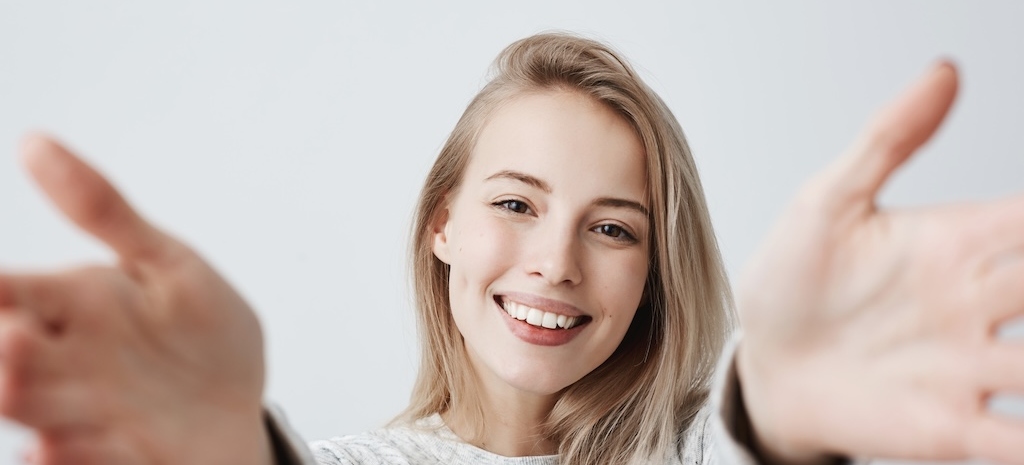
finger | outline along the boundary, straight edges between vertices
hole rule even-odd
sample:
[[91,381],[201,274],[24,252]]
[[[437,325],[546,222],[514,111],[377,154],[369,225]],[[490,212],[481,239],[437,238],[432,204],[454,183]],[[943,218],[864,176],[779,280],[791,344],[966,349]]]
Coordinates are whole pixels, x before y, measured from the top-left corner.
[[34,274],[0,275],[0,293],[8,303],[8,307],[33,315],[46,330],[53,334],[60,334],[72,320],[90,314],[92,309],[101,308],[109,311],[118,304],[110,296],[112,288],[116,288],[111,273],[117,272],[109,268],[91,267],[50,274]]
[[109,246],[120,256],[131,261],[142,261],[159,259],[171,240],[136,213],[114,187],[96,171],[54,140],[42,135],[29,135],[24,141],[21,148],[24,164],[37,183],[59,209],[77,225]]
[[[1024,393],[1024,345],[1019,342],[999,342],[992,345],[985,350],[978,366],[981,371],[978,378],[981,383],[981,387],[990,392],[1013,392]],[[1024,436],[1020,439],[1024,442]]]
[[75,367],[69,365],[75,363],[63,356],[53,341],[48,338],[22,313],[6,312],[0,315],[0,415],[32,428],[48,428],[82,424],[95,416],[95,410],[102,402],[93,390],[87,389],[86,379],[73,374]]
[[28,314],[16,312],[4,312],[0,317],[0,415],[19,421],[23,420],[31,409],[29,399],[36,396],[41,386],[45,386],[48,376],[42,375],[47,370],[42,366],[47,364],[49,348],[45,336],[38,327],[29,318]]
[[950,109],[957,91],[958,79],[955,67],[950,62],[941,62],[933,68],[875,116],[849,152],[834,163],[823,175],[828,200],[844,207],[852,203],[873,208],[875,196],[890,174],[934,134]]
[[13,382],[19,384],[23,382],[30,376],[36,376],[39,368],[38,358],[47,355],[51,348],[43,331],[27,312],[21,312],[14,308],[0,312],[0,391],[6,392],[6,387]]
[[1020,446],[1024,438],[1024,423],[989,413],[984,413],[973,423],[967,433],[967,441],[969,453],[972,457],[1009,465],[1024,465],[1024,449]]
[[1000,325],[1016,317],[1024,314],[1024,249],[1014,251],[1006,251],[1001,255],[994,256],[981,266],[981,283],[976,289],[978,305],[987,317],[987,324],[991,331],[996,331]]
[[16,298],[14,293],[14,289],[9,281],[0,273],[0,311],[5,311],[10,310],[11,307],[15,306]]
[[975,243],[978,249],[978,255],[984,259],[993,259],[992,263],[1024,258],[1024,194],[1018,194],[1008,197],[983,203],[973,207],[973,214],[967,217],[963,221],[969,229],[967,239]]
[[95,391],[82,383],[68,383],[40,386],[23,392],[18,398],[18,402],[3,412],[4,416],[28,428],[37,429],[46,429],[90,426],[103,417],[99,408],[100,402]]
[[140,458],[132,454],[123,438],[117,438],[111,437],[108,429],[100,427],[65,431],[57,431],[45,432],[40,435],[37,456],[40,465],[63,465],[67,464],[82,465],[132,465],[140,463]]
[[59,332],[66,318],[68,306],[73,297],[68,298],[71,290],[61,283],[66,280],[60,275],[6,275],[0,274],[0,307],[6,312],[18,312],[31,315],[40,326],[50,332]]

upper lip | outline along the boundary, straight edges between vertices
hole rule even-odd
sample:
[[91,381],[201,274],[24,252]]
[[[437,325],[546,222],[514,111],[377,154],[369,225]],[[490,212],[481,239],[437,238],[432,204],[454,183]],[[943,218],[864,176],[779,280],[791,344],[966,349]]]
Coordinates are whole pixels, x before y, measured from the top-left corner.
[[546,312],[573,317],[588,316],[578,308],[568,303],[531,294],[512,292],[509,293],[495,294],[500,300],[506,300],[510,301]]

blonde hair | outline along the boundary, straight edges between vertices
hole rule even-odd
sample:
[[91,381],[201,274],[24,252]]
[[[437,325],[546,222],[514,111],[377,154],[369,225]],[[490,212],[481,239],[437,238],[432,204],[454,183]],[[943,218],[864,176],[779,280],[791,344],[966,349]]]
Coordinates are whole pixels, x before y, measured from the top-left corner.
[[680,126],[665,104],[612,49],[598,42],[562,33],[543,33],[510,44],[495,60],[492,78],[469,105],[446,142],[427,177],[417,209],[412,240],[412,268],[422,346],[420,369],[410,404],[399,419],[412,420],[453,410],[473,421],[479,432],[486,427],[477,397],[473,371],[450,309],[447,265],[432,255],[432,224],[458,187],[479,132],[493,111],[509,99],[528,91],[563,90],[587,95],[613,109],[633,126],[646,151],[651,223],[651,253],[645,296],[623,341],[610,358],[593,371],[564,390],[549,417],[546,431],[559,445],[560,462],[565,465],[635,463],[664,459],[705,401],[716,361],[734,320],[729,289],[697,171]]

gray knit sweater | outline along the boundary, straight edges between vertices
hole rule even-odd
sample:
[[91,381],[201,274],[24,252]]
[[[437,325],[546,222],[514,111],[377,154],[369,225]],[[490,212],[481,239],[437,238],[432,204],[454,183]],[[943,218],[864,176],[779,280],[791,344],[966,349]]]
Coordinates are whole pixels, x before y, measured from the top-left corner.
[[[439,416],[430,417],[415,425],[387,428],[367,433],[337,437],[305,444],[287,425],[279,411],[268,409],[268,427],[274,442],[278,465],[406,465],[449,464],[516,465],[558,465],[558,456],[505,457],[478,448],[463,441],[444,425]],[[685,431],[680,431],[676,449],[662,463],[669,465],[753,465],[758,463],[747,447],[746,420],[739,391],[739,385],[733,362],[735,339],[724,353],[711,399]]]
[[[439,416],[435,415],[414,426],[389,428],[365,434],[339,437],[328,440],[317,441],[310,444],[316,463],[326,465],[384,464],[483,464],[506,465],[558,465],[558,456],[505,457],[481,449],[466,443],[445,427]],[[705,416],[697,421],[678,452],[679,457],[669,460],[670,463],[703,464],[702,458],[706,437],[707,421]]]

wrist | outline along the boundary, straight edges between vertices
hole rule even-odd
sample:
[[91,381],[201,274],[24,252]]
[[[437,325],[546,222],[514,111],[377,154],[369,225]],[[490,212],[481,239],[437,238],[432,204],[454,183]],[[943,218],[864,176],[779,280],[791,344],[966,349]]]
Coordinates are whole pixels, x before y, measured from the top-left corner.
[[[749,356],[749,352],[742,343],[737,351],[735,363],[738,382],[736,405],[741,428],[746,443],[759,462],[768,465],[826,465],[847,463],[847,460],[829,452],[825,447],[818,445],[800,433],[801,429],[793,426],[800,424],[800,418],[804,410],[799,403],[789,402],[785,393],[773,388],[771,378],[760,373]],[[772,370],[775,376],[780,376],[776,370]]]
[[240,463],[264,465],[275,465],[273,445],[261,408],[257,408],[239,412],[227,412],[223,410],[209,409],[198,415],[186,415],[180,418],[171,425],[167,424],[152,430],[158,437],[150,437],[149,443],[153,445],[152,463],[163,463],[163,459],[170,457],[180,457],[179,463],[187,463],[201,465],[217,465],[231,463]]
[[211,460],[203,462],[211,465],[225,463],[249,463],[263,465],[276,465],[274,445],[264,417],[262,408],[229,424],[216,428],[223,434],[217,434],[218,439],[211,445],[220,449],[215,451],[211,450],[208,456]]

